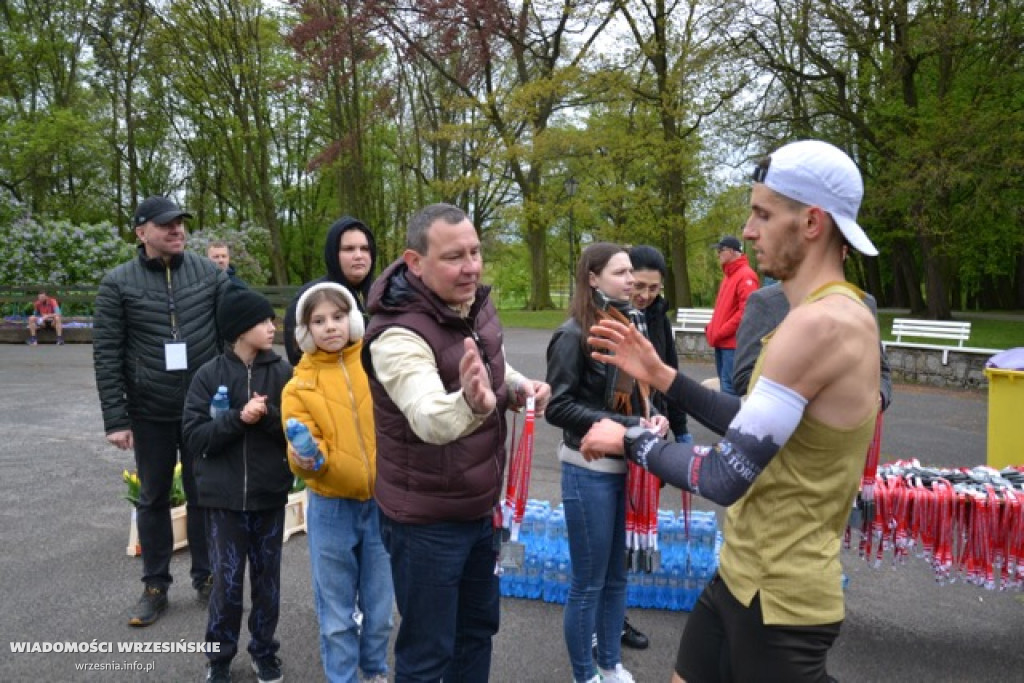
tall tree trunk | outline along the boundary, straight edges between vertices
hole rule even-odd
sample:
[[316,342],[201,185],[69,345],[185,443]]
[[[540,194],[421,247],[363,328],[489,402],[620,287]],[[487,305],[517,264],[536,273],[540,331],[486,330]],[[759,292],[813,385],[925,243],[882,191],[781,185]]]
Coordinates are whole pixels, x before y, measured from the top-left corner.
[[546,225],[536,218],[528,216],[526,228],[526,239],[531,266],[530,295],[526,306],[527,310],[543,310],[555,308],[550,295],[550,286],[546,245],[547,241],[547,232]]
[[907,308],[914,314],[925,312],[925,304],[920,289],[920,282],[914,263],[913,251],[907,240],[899,239],[894,242],[893,249],[893,266],[895,283],[893,306],[900,308]]
[[888,307],[890,304],[883,287],[879,262],[879,258],[865,258],[861,259],[866,280],[865,285],[866,290],[874,296],[879,307]]
[[931,238],[919,229],[918,240],[922,256],[926,304],[925,311],[928,318],[936,320],[948,320],[952,318],[948,291],[944,277],[944,267],[943,258],[937,253]]
[[1015,278],[1016,284],[1014,289],[1015,293],[1013,308],[1018,309],[1024,309],[1024,247],[1023,245],[1016,259],[1016,267]]

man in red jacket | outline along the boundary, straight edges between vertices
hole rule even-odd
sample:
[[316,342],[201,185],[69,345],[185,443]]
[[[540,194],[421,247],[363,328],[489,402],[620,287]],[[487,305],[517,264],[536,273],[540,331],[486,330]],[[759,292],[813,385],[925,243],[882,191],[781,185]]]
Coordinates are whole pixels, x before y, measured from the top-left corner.
[[736,336],[748,296],[759,287],[758,277],[744,256],[741,242],[735,236],[726,236],[713,246],[716,250],[725,275],[718,292],[711,320],[706,328],[705,333],[708,344],[715,349],[716,370],[720,381],[720,390],[729,394],[735,394],[732,383],[733,363],[736,346]]

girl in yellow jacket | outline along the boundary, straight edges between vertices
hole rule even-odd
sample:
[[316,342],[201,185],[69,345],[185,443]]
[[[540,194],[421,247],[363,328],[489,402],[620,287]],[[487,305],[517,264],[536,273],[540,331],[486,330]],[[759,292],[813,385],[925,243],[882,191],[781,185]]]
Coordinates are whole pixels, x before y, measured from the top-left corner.
[[[281,406],[283,421],[294,418],[305,424],[318,444],[324,460],[316,470],[313,458],[304,458],[289,447],[289,460],[292,470],[306,481],[308,493],[307,528],[316,609],[319,621],[321,658],[327,680],[357,683],[360,669],[366,681],[387,681],[387,647],[392,624],[393,589],[389,559],[381,540],[377,506],[373,498],[376,469],[376,444],[371,397],[367,377],[360,361],[364,324],[353,297],[344,286],[324,281],[304,291],[297,304],[295,337],[303,355],[283,392]],[[361,624],[356,621],[357,608],[363,614]]]

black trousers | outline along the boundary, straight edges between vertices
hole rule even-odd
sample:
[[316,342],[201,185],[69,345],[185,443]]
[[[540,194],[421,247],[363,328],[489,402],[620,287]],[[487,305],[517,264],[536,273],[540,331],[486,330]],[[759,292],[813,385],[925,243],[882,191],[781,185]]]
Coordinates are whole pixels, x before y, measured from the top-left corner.
[[812,626],[790,626],[764,625],[758,594],[748,607],[743,606],[731,593],[717,572],[705,588],[687,621],[679,646],[675,670],[688,683],[826,683],[830,680],[826,671],[828,651],[839,634],[842,622]]
[[181,420],[162,422],[135,420],[132,425],[136,465],[141,485],[139,505],[137,511],[137,523],[143,562],[143,583],[166,588],[171,584],[170,562],[173,551],[173,532],[170,514],[170,494],[173,482],[173,471],[180,457],[182,468],[182,479],[187,501],[187,534],[192,566],[190,573],[193,587],[200,586],[210,574],[205,517],[203,511],[197,504],[198,494],[193,474],[193,456],[185,447],[181,432]]
[[236,655],[241,627],[246,559],[249,563],[251,607],[248,623],[251,639],[247,650],[255,661],[277,653],[280,645],[274,637],[279,616],[281,562],[285,513],[282,507],[263,511],[239,511],[211,508],[205,510],[209,534],[210,554],[213,571],[213,588],[210,598],[206,641],[220,643],[219,652],[207,654],[210,661],[229,661]]

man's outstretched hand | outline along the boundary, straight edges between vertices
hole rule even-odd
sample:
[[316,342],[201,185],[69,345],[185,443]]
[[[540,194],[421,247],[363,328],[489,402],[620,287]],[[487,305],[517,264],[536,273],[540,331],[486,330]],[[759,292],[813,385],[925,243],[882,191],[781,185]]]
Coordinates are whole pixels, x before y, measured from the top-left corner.
[[590,335],[587,340],[588,344],[596,349],[591,354],[595,360],[616,366],[638,381],[648,384],[665,393],[676,377],[676,371],[663,363],[652,344],[635,327],[612,320],[602,320],[590,328]]
[[464,341],[465,352],[460,362],[460,382],[465,400],[475,415],[482,415],[490,414],[496,407],[496,397],[490,385],[490,379],[487,369],[484,365],[474,340],[467,337]]

